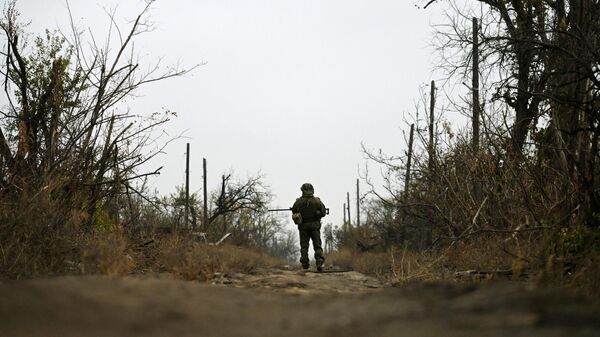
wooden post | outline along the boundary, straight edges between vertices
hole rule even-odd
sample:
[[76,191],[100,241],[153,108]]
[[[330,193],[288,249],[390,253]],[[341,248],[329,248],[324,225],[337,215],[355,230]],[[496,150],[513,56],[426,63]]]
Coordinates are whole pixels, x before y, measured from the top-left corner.
[[359,183],[359,179],[357,179],[356,182],[356,195],[357,201],[356,199],[357,215],[357,219],[356,224],[357,228],[360,227],[360,200]]
[[473,107],[472,126],[473,137],[472,141],[473,151],[475,154],[478,152],[479,144],[479,137],[480,132],[479,127],[480,110],[481,108],[479,103],[480,99],[479,94],[479,51],[478,28],[478,20],[474,16],[473,21],[473,53],[472,57],[473,61],[472,90],[472,103]]
[[347,228],[346,210],[346,203],[344,203],[343,206],[343,227],[345,231]]
[[348,219],[348,225],[349,229],[352,229],[351,220],[350,205],[350,201],[349,192],[347,192],[347,202],[346,207],[347,205]]
[[205,233],[208,229],[208,209],[207,188],[207,162],[206,158],[203,158],[203,225]]
[[435,161],[435,149],[434,126],[434,120],[435,98],[435,81],[431,80],[430,104],[429,131],[428,157],[428,164],[429,172],[430,176],[433,176]]
[[[223,211],[222,216],[223,224],[222,229],[223,227],[223,233],[227,232],[226,213],[224,210],[224,201],[226,200],[221,200],[219,206]],[[222,175],[222,178],[221,195],[224,199],[226,196],[226,179],[225,175]]]
[[[480,133],[480,115],[481,111],[479,89],[479,50],[478,27],[478,19],[474,17],[473,20],[473,53],[472,57],[473,61],[472,90],[472,103],[473,107],[472,126],[472,149],[475,159],[479,151]],[[481,187],[478,179],[473,179],[473,193],[476,199],[480,199],[481,195]]]
[[[116,145],[113,154],[113,169],[115,184],[116,195],[118,199],[120,195],[121,186],[120,175],[118,164],[118,151]],[[114,208],[115,221],[118,225],[120,223],[119,204],[119,200],[116,201]],[[1,157],[0,159],[0,166],[1,164]]]
[[[428,185],[429,193],[433,195],[433,189],[435,182],[435,146],[436,148],[435,139],[434,129],[435,115],[435,81],[431,80],[430,105],[429,130],[429,141],[428,152],[429,160],[428,164],[429,178],[429,183]],[[428,248],[431,244],[431,237],[434,219],[431,217],[426,229],[427,236],[426,240]]]
[[404,192],[405,198],[405,202],[408,197],[409,186],[410,182],[411,164],[413,151],[414,129],[414,124],[411,124],[411,125],[408,148],[408,154],[406,171],[405,180],[405,188]]
[[189,207],[189,165],[190,149],[190,145],[188,142],[186,145],[186,168],[185,175],[186,173],[185,192],[185,206],[184,219],[183,228],[187,228],[188,223]]

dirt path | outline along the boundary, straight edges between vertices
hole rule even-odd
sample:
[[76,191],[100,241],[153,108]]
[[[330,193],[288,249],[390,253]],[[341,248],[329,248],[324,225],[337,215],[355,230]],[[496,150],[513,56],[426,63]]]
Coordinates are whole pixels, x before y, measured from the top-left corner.
[[319,274],[285,270],[271,270],[249,275],[221,275],[211,284],[173,280],[169,277],[130,277],[113,279],[104,277],[69,277],[0,283],[0,336],[245,336],[284,336],[288,337],[303,336],[492,336],[600,336],[600,308],[559,291],[531,290],[509,283],[469,285],[465,284],[417,284],[398,288],[384,287],[375,280],[355,272]]
[[311,270],[307,271],[297,270],[272,269],[270,270],[259,270],[251,275],[243,274],[220,274],[212,283],[215,284],[227,285],[239,288],[258,288],[278,290],[290,294],[312,295],[337,293],[341,294],[370,292],[382,289],[385,287],[376,279],[354,271],[326,271],[322,273],[317,273]]

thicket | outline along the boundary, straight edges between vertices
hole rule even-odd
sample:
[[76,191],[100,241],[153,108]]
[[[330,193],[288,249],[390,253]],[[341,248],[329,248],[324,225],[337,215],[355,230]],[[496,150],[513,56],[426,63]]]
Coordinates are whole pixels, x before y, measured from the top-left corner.
[[[448,5],[446,21],[435,25],[436,70],[445,77],[432,98],[422,94],[409,123],[416,126],[410,181],[406,186],[407,154],[394,156],[365,149],[367,160],[383,166],[385,191],[375,188],[372,178],[365,172],[365,180],[372,188],[361,212],[368,215],[361,228],[343,228],[336,233],[341,252],[334,259],[360,262],[361,251],[379,252],[379,270],[387,271],[386,275],[400,280],[435,275],[442,278],[449,272],[472,270],[491,272],[500,271],[515,278],[526,276],[545,282],[565,284],[597,295],[600,284],[600,194],[598,141],[600,134],[600,25],[600,2],[592,0],[554,1],[505,0],[435,1],[423,2],[428,6]],[[476,104],[480,109],[480,136],[474,141],[471,127],[454,128],[446,116],[450,113],[460,113],[470,119]],[[482,82],[479,88],[467,88],[467,93],[457,98],[457,94],[473,77],[473,17],[478,18],[479,76]],[[436,98],[444,104],[437,103],[432,130],[429,118],[430,100]],[[472,92],[478,90],[480,101],[474,101]],[[410,276],[406,273],[408,260],[412,265]],[[433,144],[429,137],[429,130],[433,133]]]
[[[109,30],[95,37],[88,29],[77,27],[71,19],[71,31],[48,31],[42,36],[27,34],[15,1],[5,3],[0,22],[3,45],[0,69],[3,90],[0,125],[0,278],[20,278],[41,275],[89,272],[124,273],[145,265],[145,254],[135,253],[142,247],[162,247],[165,237],[153,237],[156,228],[167,227],[176,236],[195,227],[206,232],[204,241],[214,242],[227,232],[232,232],[231,243],[269,250],[280,257],[294,256],[293,235],[274,235],[283,227],[280,220],[265,213],[263,205],[271,198],[261,176],[239,179],[232,174],[223,175],[221,188],[211,194],[208,223],[198,223],[203,217],[197,196],[192,195],[190,219],[183,219],[184,200],[181,190],[169,197],[161,197],[148,191],[146,178],[160,173],[160,169],[148,169],[148,161],[160,152],[171,139],[160,138],[160,128],[176,114],[167,111],[137,114],[130,111],[124,102],[146,84],[184,75],[195,67],[163,66],[160,61],[147,65],[138,55],[133,41],[153,29],[148,14],[153,1],[147,1],[128,28],[118,26],[115,12],[108,12]],[[202,250],[191,243],[185,243],[193,255]],[[217,255],[217,248],[206,248]]]

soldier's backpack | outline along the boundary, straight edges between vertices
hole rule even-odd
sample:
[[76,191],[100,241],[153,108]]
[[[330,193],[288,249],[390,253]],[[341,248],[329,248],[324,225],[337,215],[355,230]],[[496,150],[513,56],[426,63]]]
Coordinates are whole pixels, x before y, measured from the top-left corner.
[[301,223],[311,222],[320,220],[323,216],[321,213],[321,203],[319,198],[315,197],[305,199],[307,200],[299,206],[299,210],[301,215]]

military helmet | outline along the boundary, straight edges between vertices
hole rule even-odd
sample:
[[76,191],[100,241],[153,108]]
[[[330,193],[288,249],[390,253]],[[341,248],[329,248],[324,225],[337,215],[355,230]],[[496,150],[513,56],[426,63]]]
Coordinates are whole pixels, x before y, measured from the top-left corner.
[[305,183],[300,187],[300,191],[302,191],[302,196],[307,197],[312,197],[315,193],[315,189],[313,188],[311,183]]
[[306,191],[314,191],[313,185],[310,183],[304,183],[301,187],[301,191],[305,192]]

